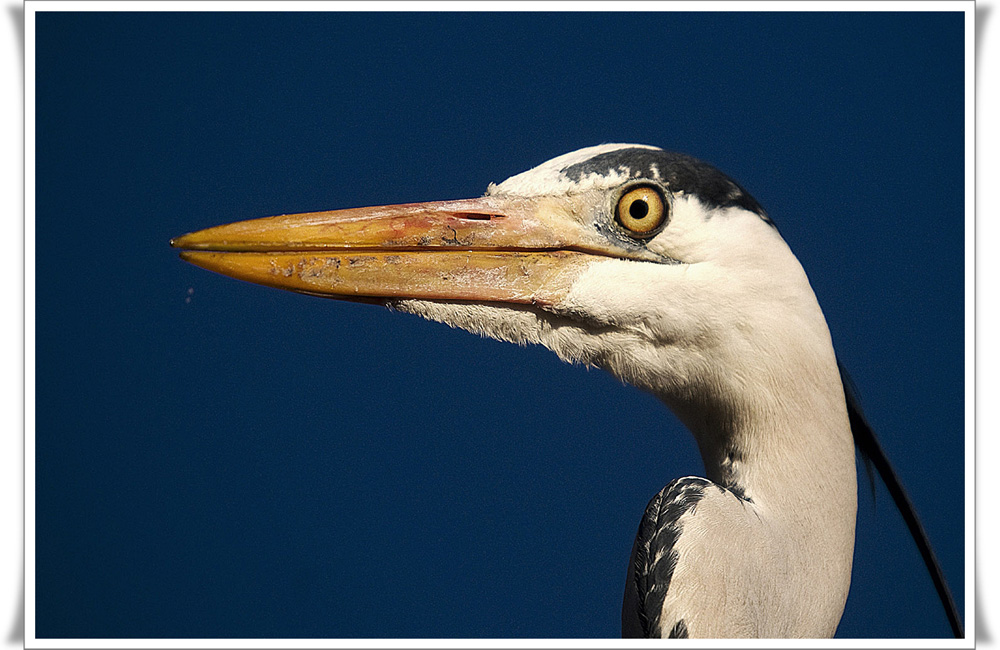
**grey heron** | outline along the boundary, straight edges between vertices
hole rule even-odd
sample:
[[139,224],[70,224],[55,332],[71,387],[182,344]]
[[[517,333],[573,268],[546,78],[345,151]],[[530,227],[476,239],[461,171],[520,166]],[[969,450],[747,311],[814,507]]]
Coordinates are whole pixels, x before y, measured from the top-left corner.
[[856,446],[874,464],[886,482],[926,561],[957,637],[962,635],[960,619],[919,521],[856,402],[835,354],[827,324],[805,273],[765,211],[747,191],[714,167],[685,155],[643,145],[607,144],[568,153],[494,185],[480,198],[276,216],[209,228],[172,240],[187,262],[236,278],[310,295],[375,302],[503,341],[544,345],[565,361],[599,367],[661,399],[695,435],[707,477],[684,477],[671,482],[647,504],[628,565],[622,615],[623,635],[662,637],[830,637],[837,630],[850,586],[857,509]]

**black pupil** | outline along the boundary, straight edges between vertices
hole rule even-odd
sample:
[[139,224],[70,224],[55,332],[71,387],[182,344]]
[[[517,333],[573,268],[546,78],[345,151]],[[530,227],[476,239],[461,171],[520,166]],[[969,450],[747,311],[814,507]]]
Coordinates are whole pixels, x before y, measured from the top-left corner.
[[629,214],[633,219],[640,220],[647,216],[649,208],[645,200],[635,200],[629,207]]

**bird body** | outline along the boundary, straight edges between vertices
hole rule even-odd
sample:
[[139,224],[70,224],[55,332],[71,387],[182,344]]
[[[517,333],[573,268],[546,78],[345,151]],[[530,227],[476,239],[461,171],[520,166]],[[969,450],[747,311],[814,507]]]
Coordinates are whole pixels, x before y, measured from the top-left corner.
[[736,183],[711,166],[684,155],[642,145],[611,144],[583,149],[554,159],[489,188],[485,196],[475,199],[281,216],[210,228],[173,241],[188,261],[225,274],[302,293],[351,299],[362,298],[499,340],[544,346],[568,362],[598,367],[660,398],[696,437],[707,476],[674,480],[648,503],[628,565],[622,621],[625,636],[750,637],[832,637],[844,609],[850,583],[857,504],[854,441],[842,379],[827,324],[802,267],[760,205]]

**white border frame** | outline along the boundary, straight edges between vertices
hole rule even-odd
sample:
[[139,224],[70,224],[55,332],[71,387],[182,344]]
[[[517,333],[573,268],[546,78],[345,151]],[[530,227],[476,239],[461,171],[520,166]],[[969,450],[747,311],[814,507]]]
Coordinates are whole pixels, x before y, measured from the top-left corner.
[[35,13],[47,11],[282,11],[544,11],[548,12],[591,11],[697,11],[701,12],[814,11],[963,11],[965,15],[965,146],[966,150],[965,213],[965,342],[966,346],[965,422],[966,426],[965,485],[965,639],[701,640],[669,640],[670,645],[694,648],[730,647],[747,648],[833,648],[856,647],[885,648],[972,648],[975,644],[976,617],[975,586],[975,424],[976,420],[975,295],[976,234],[975,229],[975,2],[971,0],[864,1],[836,0],[793,1],[773,0],[751,3],[741,0],[624,1],[615,3],[593,0],[571,2],[486,1],[473,4],[437,1],[416,3],[348,1],[252,0],[236,3],[225,0],[196,2],[177,0],[26,0],[24,4],[25,36],[24,77],[24,431],[24,644],[26,648],[350,648],[505,648],[510,646],[557,648],[647,647],[656,641],[604,639],[130,639],[35,639],[35,470],[35,122]]

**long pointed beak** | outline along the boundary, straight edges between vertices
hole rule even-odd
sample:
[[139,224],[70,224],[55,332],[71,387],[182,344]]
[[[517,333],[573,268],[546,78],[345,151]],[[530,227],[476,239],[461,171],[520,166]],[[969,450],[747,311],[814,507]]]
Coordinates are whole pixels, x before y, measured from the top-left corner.
[[550,200],[488,196],[476,199],[382,206],[279,216],[239,222],[189,233],[171,241],[172,246],[182,249],[181,258],[196,265],[235,278],[282,289],[329,297],[409,298],[467,300],[547,305],[557,303],[569,290],[573,280],[596,256],[618,256],[620,252],[602,246],[601,240],[588,236],[567,205]]

